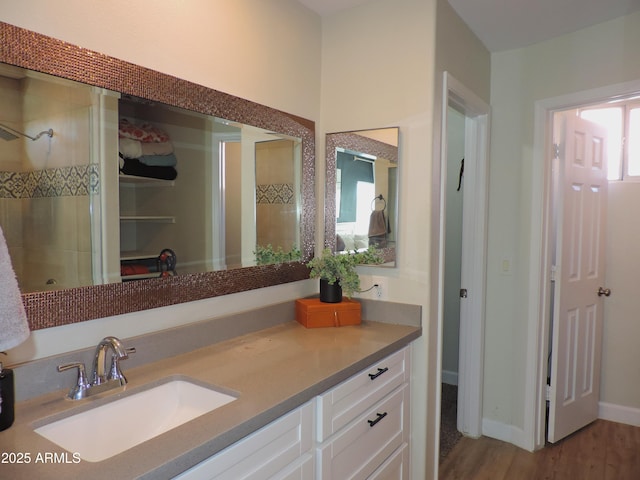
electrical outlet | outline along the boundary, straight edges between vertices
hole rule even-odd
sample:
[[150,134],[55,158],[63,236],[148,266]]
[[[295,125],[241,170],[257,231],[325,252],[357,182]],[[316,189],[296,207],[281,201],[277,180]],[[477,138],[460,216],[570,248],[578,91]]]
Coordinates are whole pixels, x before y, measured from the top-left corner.
[[508,256],[504,256],[501,262],[501,266],[500,270],[502,275],[510,275],[512,274],[513,262],[512,258]]
[[373,285],[378,285],[373,287],[372,292],[371,298],[378,300],[387,300],[387,286],[386,277],[374,276],[371,279]]

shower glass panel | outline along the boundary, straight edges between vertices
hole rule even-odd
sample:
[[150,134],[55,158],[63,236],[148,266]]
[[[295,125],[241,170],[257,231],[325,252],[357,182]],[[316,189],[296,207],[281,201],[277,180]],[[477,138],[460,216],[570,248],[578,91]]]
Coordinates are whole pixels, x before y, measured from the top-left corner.
[[23,70],[3,66],[0,72],[0,123],[4,131],[0,138],[0,223],[5,234],[13,265],[23,292],[75,287],[93,284],[91,222],[91,188],[98,183],[92,180],[98,173],[97,166],[92,162],[91,129],[95,96],[91,87],[51,80],[32,72],[27,76]]

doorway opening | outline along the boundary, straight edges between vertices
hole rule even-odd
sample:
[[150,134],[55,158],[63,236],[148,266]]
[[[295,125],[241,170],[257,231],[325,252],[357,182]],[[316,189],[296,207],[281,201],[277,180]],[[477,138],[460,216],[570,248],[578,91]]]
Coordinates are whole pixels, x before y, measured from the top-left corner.
[[[456,430],[465,436],[478,437],[482,434],[482,389],[483,377],[486,258],[488,124],[489,106],[449,74],[444,72],[440,173],[440,193],[439,248],[441,261],[438,282],[438,371],[445,384],[457,384],[456,407]],[[453,183],[455,190],[453,198],[448,198],[447,191]],[[440,390],[440,412],[443,412],[443,398]],[[455,129],[461,130],[456,137]],[[454,160],[449,161],[449,152]],[[446,229],[449,220],[451,229]],[[445,311],[448,318],[445,326]]]
[[462,258],[464,177],[465,129],[465,115],[452,106],[447,106],[447,147],[446,181],[442,186],[445,190],[446,211],[445,226],[444,277],[442,346],[440,458],[444,458],[454,447],[462,435],[457,426],[458,398],[458,385],[460,334],[460,306],[461,301],[460,292],[462,285],[461,275],[462,271]]
[[[527,383],[524,437],[523,448],[534,450],[544,447],[546,440],[547,377],[551,337],[551,308],[553,296],[551,260],[554,240],[552,221],[554,213],[551,195],[553,191],[551,165],[549,152],[553,152],[553,117],[556,112],[576,109],[580,112],[599,106],[611,107],[613,101],[628,100],[636,96],[640,88],[640,81],[625,83],[538,101],[535,105],[535,128],[534,145],[535,157],[539,158],[538,168],[533,174],[531,230],[541,232],[541,236],[532,240],[532,263],[540,266],[539,270],[533,272],[530,293],[532,298],[537,298],[540,302],[532,302],[529,312],[529,327]],[[609,202],[614,194],[619,196],[628,191],[624,187],[624,182],[609,182]],[[607,259],[610,266],[617,250],[626,251],[622,248],[613,246],[608,249]],[[613,292],[616,288],[609,282],[614,282],[614,276],[608,268],[606,282]],[[607,230],[607,240],[625,236],[612,234],[610,225]],[[613,419],[613,415],[603,416],[601,402],[598,414],[600,418]],[[609,317],[610,304],[605,303],[605,315]]]

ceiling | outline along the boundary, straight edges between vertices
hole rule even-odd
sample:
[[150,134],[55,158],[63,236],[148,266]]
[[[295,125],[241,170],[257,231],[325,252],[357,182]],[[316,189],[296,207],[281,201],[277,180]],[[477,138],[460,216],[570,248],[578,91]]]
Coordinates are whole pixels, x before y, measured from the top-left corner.
[[[448,0],[452,7],[491,52],[502,51],[526,46],[568,33],[640,10],[640,0]],[[323,16],[332,14],[373,0],[298,0],[303,4]]]
[[339,11],[354,7],[368,2],[372,0],[297,0],[301,3],[322,16],[330,15]]

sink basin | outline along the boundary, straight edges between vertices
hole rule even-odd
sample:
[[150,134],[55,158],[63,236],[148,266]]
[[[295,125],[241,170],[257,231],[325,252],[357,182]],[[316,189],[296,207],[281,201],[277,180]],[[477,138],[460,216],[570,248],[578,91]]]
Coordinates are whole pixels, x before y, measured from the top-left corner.
[[134,394],[127,395],[81,412],[41,426],[35,429],[37,433],[72,453],[77,453],[84,460],[90,462],[99,462],[122,452],[235,400],[234,396],[192,382],[183,378],[172,378],[158,385]]

